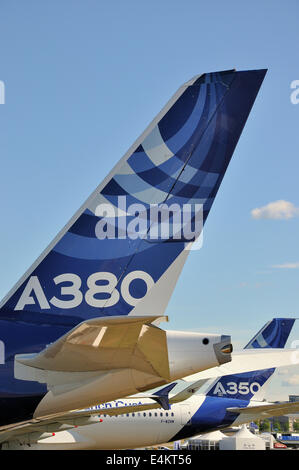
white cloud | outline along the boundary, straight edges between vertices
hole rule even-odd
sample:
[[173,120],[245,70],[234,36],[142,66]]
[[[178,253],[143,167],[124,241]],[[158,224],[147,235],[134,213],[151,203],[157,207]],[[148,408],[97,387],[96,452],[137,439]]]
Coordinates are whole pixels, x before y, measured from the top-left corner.
[[294,204],[290,202],[283,200],[277,200],[279,201],[272,202],[266,205],[259,208],[256,208],[251,211],[251,214],[254,219],[276,219],[285,220],[299,216],[299,207],[294,206]]
[[281,264],[275,265],[273,265],[272,268],[283,269],[298,269],[299,267],[299,262],[290,262],[288,263]]

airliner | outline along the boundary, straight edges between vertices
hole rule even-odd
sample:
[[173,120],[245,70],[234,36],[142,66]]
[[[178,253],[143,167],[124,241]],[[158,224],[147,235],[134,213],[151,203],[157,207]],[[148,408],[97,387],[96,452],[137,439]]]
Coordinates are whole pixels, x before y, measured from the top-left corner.
[[167,319],[164,313],[189,252],[200,245],[202,230],[245,124],[265,76],[267,70],[227,71],[197,75],[182,86],[66,225],[1,302],[0,309],[0,434],[8,439],[11,432],[22,429],[33,432],[37,421],[47,423],[49,418],[61,418],[69,412],[131,395],[165,385],[183,377],[230,362],[232,349],[230,335],[163,330],[158,325]]
[[[299,411],[299,402],[278,402],[272,403],[265,401],[265,390],[275,371],[275,367],[260,369],[264,366],[263,358],[270,356],[274,364],[292,365],[292,360],[287,363],[276,359],[281,355],[295,321],[295,318],[275,318],[263,327],[243,349],[251,350],[254,356],[256,349],[264,349],[265,355],[256,358],[255,370],[246,370],[246,365],[239,365],[239,373],[229,374],[233,370],[232,363],[217,367],[213,374],[208,370],[202,373],[196,374],[197,382],[190,382],[191,378],[184,378],[188,385],[169,398],[169,394],[179,383],[174,383],[149,395],[158,402],[150,407],[146,398],[136,396],[111,403],[101,404],[94,408],[95,415],[89,419],[90,424],[51,434],[44,433],[39,440],[29,442],[25,437],[16,436],[14,442],[3,444],[3,449],[41,450],[66,449],[128,449],[157,445],[190,437],[195,435],[246,423],[259,419]],[[217,375],[216,379],[210,379],[211,375]],[[204,386],[206,391],[202,392]]]

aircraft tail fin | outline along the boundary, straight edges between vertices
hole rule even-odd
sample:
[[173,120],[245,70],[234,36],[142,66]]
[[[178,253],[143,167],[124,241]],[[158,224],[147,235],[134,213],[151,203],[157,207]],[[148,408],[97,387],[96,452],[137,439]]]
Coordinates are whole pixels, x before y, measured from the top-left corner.
[[[217,379],[211,384],[207,392],[208,396],[220,396],[228,398],[245,399],[261,401],[265,398],[265,394],[271,378],[276,369],[274,368],[259,370],[224,376]],[[252,339],[243,349],[278,348],[284,348],[294,324],[295,318],[275,318],[268,322],[264,326]]]
[[0,306],[0,318],[16,318],[22,321],[47,321],[56,317],[76,323],[95,317],[117,315],[140,314],[141,304],[143,314],[161,315],[166,307],[191,246],[199,237],[238,141],[267,70],[236,71],[230,70],[199,75],[183,85],[48,247],[3,300]]
[[260,348],[284,348],[285,346],[296,319],[294,318],[275,318],[270,321],[266,323],[263,327],[249,342],[243,349]]
[[162,389],[159,390],[154,393],[152,398],[159,404],[160,404],[163,409],[168,410],[170,409],[169,396],[170,391],[178,384],[175,382],[167,386]]
[[149,398],[157,402],[163,409],[168,410],[170,409],[170,402],[172,403],[169,398],[169,394],[173,388],[177,385],[177,382],[172,382],[172,383],[164,387],[157,390],[150,394],[146,393],[144,393],[140,395],[136,394],[131,398]]

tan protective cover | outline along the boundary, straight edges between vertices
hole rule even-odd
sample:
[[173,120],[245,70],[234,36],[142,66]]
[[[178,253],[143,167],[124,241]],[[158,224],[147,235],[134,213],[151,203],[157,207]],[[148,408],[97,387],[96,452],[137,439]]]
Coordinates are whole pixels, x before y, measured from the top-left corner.
[[[119,317],[107,317],[91,319],[81,323],[69,332],[50,345],[40,353],[35,355],[21,355],[16,357],[17,362],[34,368],[52,371],[76,372],[107,371],[125,368],[133,369],[170,380],[166,332],[151,324],[162,318],[156,316],[123,316]],[[161,319],[167,320],[166,316]]]

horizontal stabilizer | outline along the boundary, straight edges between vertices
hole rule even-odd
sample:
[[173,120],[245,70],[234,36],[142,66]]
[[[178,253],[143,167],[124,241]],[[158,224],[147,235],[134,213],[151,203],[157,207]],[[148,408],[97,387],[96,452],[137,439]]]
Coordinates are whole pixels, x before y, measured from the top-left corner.
[[249,416],[247,417],[253,416],[257,414],[261,419],[270,417],[275,416],[279,416],[288,414],[293,413],[299,413],[299,402],[279,402],[275,403],[255,406],[250,406],[246,408],[241,408],[235,407],[227,408],[228,412],[240,414],[243,416]]
[[197,392],[208,380],[209,379],[202,379],[190,384],[180,392],[175,395],[176,396],[171,397],[170,402],[171,404],[180,402],[185,400],[189,398]]
[[[157,316],[136,317],[119,316],[121,317],[103,317],[93,319],[83,322],[60,338],[38,354],[15,355],[16,365],[16,376],[22,365],[40,370],[63,372],[79,372],[110,371],[114,369],[130,368],[161,377],[169,380],[169,369],[166,336],[164,331],[150,324],[162,318]],[[161,319],[166,320],[166,316]]]
[[298,350],[294,349],[248,349],[231,354],[232,358],[231,362],[185,377],[184,380],[188,382],[195,382],[204,379],[208,380],[214,378],[234,374],[238,374],[253,371],[278,367],[290,366],[299,364]]

